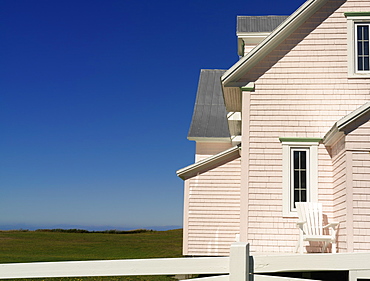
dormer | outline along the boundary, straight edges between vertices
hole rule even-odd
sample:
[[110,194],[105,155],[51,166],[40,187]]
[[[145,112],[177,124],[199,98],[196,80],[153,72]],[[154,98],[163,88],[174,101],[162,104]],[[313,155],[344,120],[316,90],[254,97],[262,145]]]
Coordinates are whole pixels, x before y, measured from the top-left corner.
[[251,50],[263,40],[278,26],[288,17],[286,16],[237,16],[237,27],[238,49],[238,55],[241,57],[245,56]]

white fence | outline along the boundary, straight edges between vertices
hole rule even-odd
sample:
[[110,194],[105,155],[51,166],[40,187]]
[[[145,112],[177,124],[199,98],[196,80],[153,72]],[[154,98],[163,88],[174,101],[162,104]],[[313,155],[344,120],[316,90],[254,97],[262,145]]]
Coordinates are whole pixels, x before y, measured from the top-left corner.
[[191,280],[210,281],[255,281],[304,280],[300,279],[279,277],[259,274],[270,273],[300,271],[327,271],[344,270],[349,272],[349,281],[370,280],[370,253],[317,254],[301,255],[249,256],[249,244],[239,242],[232,245],[230,251],[230,257],[192,258],[152,259],[124,260],[85,261],[63,262],[21,263],[0,264],[0,279],[21,278],[73,277],[104,276],[162,275],[197,274],[217,275],[213,277],[200,278]]
[[245,243],[236,243],[231,246],[231,252],[230,257],[190,258],[156,259],[116,260],[88,261],[62,262],[21,263],[0,264],[0,279],[23,278],[70,277],[108,276],[156,275],[198,274],[213,274],[225,276],[212,277],[210,280],[224,280],[247,281],[248,275],[249,245]]

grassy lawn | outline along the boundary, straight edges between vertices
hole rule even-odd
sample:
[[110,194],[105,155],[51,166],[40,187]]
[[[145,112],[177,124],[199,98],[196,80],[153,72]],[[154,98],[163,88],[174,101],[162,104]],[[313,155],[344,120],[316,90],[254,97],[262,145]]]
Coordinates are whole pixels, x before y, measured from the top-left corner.
[[[87,260],[128,259],[153,258],[160,258],[181,257],[182,237],[182,230],[161,231],[157,231],[131,234],[82,233],[37,232],[31,231],[24,232],[18,231],[8,231],[0,232],[0,263],[27,262],[62,261]],[[171,280],[171,278],[166,276],[144,276],[140,277],[94,277],[80,278],[55,278],[45,279],[49,281],[105,280],[119,280],[142,281],[142,280],[159,281]],[[44,279],[34,279],[40,281]]]

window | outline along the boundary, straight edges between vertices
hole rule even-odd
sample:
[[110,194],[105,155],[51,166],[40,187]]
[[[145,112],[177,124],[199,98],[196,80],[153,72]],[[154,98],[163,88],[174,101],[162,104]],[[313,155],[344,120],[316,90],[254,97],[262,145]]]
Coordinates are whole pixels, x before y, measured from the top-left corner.
[[291,183],[290,185],[291,189],[290,194],[291,192],[291,203],[290,209],[293,210],[296,208],[295,202],[307,202],[308,196],[307,191],[309,187],[309,179],[307,176],[309,173],[309,149],[295,148],[291,148],[290,152],[291,156],[291,164],[290,162],[291,170],[290,172],[291,176]]
[[344,13],[347,18],[348,48],[348,75],[353,78],[370,77],[369,43],[370,27],[370,13],[349,12],[351,13]]
[[295,202],[308,202],[310,201],[317,202],[318,170],[318,146],[321,139],[311,138],[279,138],[282,144],[283,152],[283,217],[297,217]]
[[355,48],[356,60],[356,72],[364,71],[368,71],[370,70],[369,65],[369,26],[370,24],[358,23],[354,25],[356,30],[355,33],[355,40],[356,44]]

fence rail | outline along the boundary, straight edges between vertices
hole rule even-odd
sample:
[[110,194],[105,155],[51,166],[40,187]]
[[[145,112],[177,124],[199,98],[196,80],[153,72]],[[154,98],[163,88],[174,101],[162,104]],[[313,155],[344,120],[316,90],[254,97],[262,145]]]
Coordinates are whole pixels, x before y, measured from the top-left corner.
[[187,258],[157,259],[115,260],[87,261],[52,262],[24,263],[18,263],[0,264],[0,279],[23,278],[73,277],[153,275],[206,274],[218,276],[200,278],[191,280],[208,281],[293,281],[301,279],[264,275],[258,274],[299,271],[333,271],[337,270],[349,272],[349,281],[356,281],[362,279],[370,280],[370,253],[315,254],[305,255],[249,256],[249,244],[239,242],[231,245],[229,257]]
[[121,276],[144,275],[165,275],[188,274],[229,274],[229,258],[221,258],[215,257],[213,258],[191,258],[157,259],[118,260],[92,261],[58,262],[24,263],[0,264],[0,275],[2,279],[11,278],[35,278],[58,277],[75,277],[98,276]]

